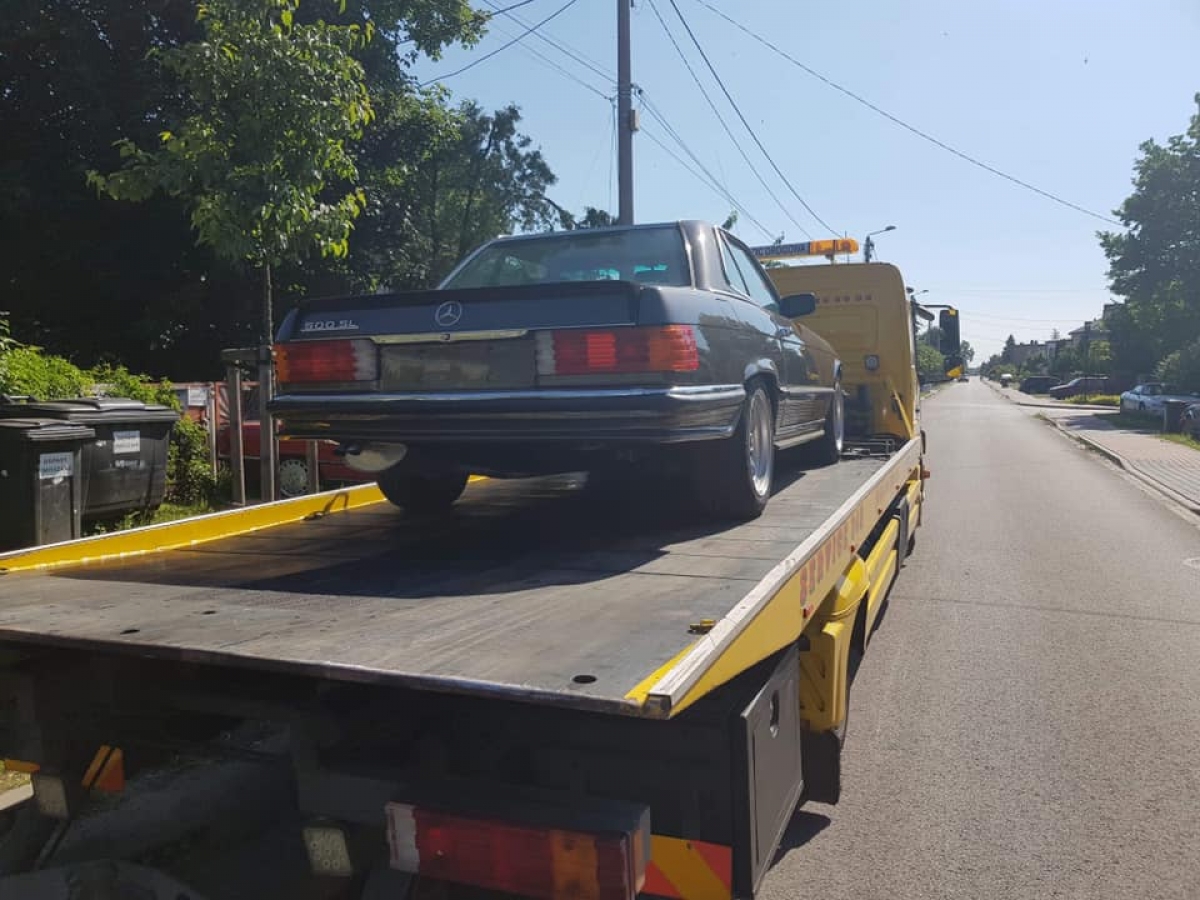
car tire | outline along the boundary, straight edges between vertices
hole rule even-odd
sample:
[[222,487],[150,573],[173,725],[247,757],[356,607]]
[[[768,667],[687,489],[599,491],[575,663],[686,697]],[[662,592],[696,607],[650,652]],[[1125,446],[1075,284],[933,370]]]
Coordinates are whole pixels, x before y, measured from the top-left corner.
[[776,413],[773,399],[763,381],[755,380],[746,385],[746,396],[737,427],[732,437],[699,445],[699,463],[695,472],[695,485],[711,511],[719,517],[740,520],[751,520],[761,515],[770,498],[774,478]]
[[286,458],[280,461],[277,478],[279,494],[284,498],[292,498],[309,494],[308,472],[306,460],[295,458]]
[[462,495],[468,481],[468,474],[464,472],[448,472],[428,473],[416,471],[401,465],[387,470],[378,476],[377,483],[384,496],[394,505],[414,514],[427,514],[445,511]]
[[827,413],[821,438],[811,445],[811,456],[813,461],[820,465],[832,465],[840,460],[844,448],[845,426],[845,398],[839,378],[834,384],[834,399]]

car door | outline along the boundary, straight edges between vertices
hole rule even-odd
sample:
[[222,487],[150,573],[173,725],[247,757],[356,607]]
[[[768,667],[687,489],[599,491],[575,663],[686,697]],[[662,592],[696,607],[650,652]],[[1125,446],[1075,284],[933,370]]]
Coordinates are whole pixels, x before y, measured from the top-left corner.
[[786,438],[792,434],[810,430],[823,422],[825,411],[822,404],[819,369],[800,329],[792,321],[781,315],[777,295],[771,283],[748,249],[735,238],[726,234],[729,253],[744,279],[750,300],[767,314],[770,330],[778,344],[782,359],[782,369],[780,373],[780,423],[781,437]]

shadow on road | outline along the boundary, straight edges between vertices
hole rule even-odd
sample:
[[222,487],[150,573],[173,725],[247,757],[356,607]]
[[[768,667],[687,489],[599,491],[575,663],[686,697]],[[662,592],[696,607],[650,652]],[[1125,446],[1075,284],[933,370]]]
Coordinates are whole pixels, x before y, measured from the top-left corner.
[[802,809],[795,812],[784,833],[771,864],[773,868],[792,850],[802,847],[833,822],[828,816]]

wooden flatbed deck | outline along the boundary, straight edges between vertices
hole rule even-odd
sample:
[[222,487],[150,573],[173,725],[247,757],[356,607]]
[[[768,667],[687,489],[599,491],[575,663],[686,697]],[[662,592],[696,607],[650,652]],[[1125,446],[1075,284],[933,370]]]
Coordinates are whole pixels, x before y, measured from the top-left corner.
[[813,542],[857,498],[889,486],[900,459],[852,459],[818,471],[780,471],[781,486],[760,520],[736,526],[702,523],[668,503],[628,506],[580,488],[581,479],[473,483],[450,517],[412,521],[386,503],[200,544],[116,560],[0,575],[0,642],[107,651],[471,694],[490,695],[632,715],[650,715],[636,689],[663,674],[685,654],[694,663],[706,639],[719,654],[719,643],[688,631],[695,622],[745,619],[809,553]]

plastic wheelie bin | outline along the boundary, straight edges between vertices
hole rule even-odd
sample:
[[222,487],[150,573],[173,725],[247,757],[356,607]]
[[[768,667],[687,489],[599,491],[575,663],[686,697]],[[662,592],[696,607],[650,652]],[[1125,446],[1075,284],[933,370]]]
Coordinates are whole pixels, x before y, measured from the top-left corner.
[[69,540],[81,536],[83,500],[86,489],[86,470],[82,464],[82,451],[95,437],[94,429],[86,426],[43,418],[0,419],[0,549],[8,550]]
[[15,416],[55,419],[92,428],[96,438],[84,447],[82,463],[87,476],[83,512],[84,521],[116,518],[131,512],[156,509],[164,499],[170,438],[180,414],[169,408],[121,398],[79,398],[67,400],[0,404],[0,417]]

